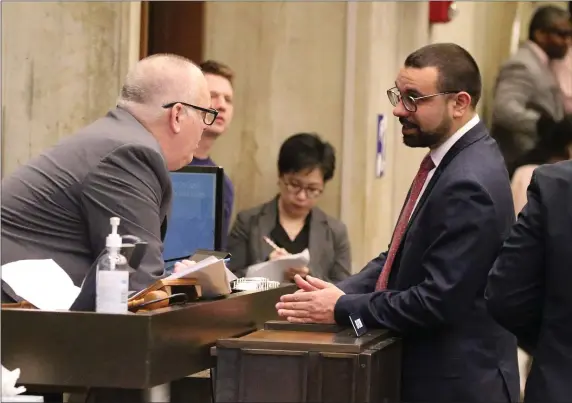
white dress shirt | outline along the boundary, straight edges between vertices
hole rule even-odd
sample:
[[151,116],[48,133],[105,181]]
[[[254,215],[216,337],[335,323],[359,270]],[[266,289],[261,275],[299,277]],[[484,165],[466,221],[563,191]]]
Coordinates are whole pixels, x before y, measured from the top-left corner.
[[442,144],[438,147],[430,151],[430,156],[435,166],[428,174],[422,189],[414,207],[413,211],[415,211],[416,207],[433,175],[434,175],[435,171],[447,153],[460,138],[479,123],[480,119],[477,113],[473,118],[458,130],[451,136]]

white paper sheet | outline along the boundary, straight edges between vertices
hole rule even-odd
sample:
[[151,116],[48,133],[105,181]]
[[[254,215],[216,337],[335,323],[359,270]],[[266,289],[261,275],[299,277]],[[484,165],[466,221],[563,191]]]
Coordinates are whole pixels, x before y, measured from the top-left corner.
[[172,273],[167,279],[174,279],[192,277],[188,275],[198,270],[200,270],[220,260],[213,256],[209,256],[209,257],[199,262],[189,266],[184,270]]
[[248,267],[246,277],[263,277],[273,281],[284,282],[284,275],[285,271],[291,268],[299,268],[307,266],[310,260],[309,250],[305,249],[304,251],[298,254],[282,256],[275,260],[259,263]]
[[236,278],[226,267],[222,259],[211,256],[193,265],[182,271],[170,275],[167,279],[190,278],[196,278],[201,288],[202,294],[206,297],[211,297],[223,295],[227,295],[231,293],[230,282]]
[[33,305],[37,308],[43,310],[68,310],[76,299],[80,291],[80,287],[75,286],[67,273],[52,259],[39,260],[29,259],[9,263],[2,265],[1,272],[1,277],[13,290],[16,294]]

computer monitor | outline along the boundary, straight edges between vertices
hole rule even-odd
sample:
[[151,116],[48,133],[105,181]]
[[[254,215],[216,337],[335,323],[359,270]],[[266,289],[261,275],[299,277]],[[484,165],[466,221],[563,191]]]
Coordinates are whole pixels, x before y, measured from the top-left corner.
[[223,171],[222,167],[198,166],[187,166],[179,170],[170,173],[173,189],[172,209],[167,224],[167,230],[164,241],[163,259],[166,263],[189,257],[198,249],[217,250],[221,249],[223,206]]

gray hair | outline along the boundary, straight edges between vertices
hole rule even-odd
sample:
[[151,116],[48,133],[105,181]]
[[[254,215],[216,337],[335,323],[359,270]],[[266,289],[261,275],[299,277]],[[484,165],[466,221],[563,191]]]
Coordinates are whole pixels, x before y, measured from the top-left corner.
[[125,107],[136,104],[148,107],[157,107],[170,102],[183,101],[192,102],[196,96],[196,90],[195,86],[197,74],[202,74],[198,66],[185,57],[173,54],[155,54],[139,61],[127,75],[116,104]]

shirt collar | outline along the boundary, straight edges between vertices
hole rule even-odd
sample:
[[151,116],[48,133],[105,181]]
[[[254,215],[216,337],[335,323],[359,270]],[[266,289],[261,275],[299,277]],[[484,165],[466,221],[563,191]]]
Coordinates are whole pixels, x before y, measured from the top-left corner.
[[437,168],[447,153],[458,140],[465,134],[479,123],[480,119],[477,113],[473,118],[458,130],[451,136],[442,144],[438,148],[431,150],[430,155],[432,160],[435,165],[435,168]]
[[548,56],[546,53],[539,45],[532,41],[528,41],[528,44],[530,48],[536,56],[540,59],[541,63],[547,66],[549,65],[550,61]]

